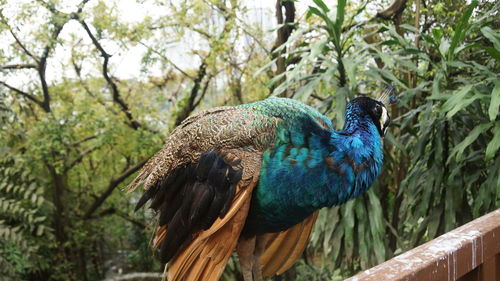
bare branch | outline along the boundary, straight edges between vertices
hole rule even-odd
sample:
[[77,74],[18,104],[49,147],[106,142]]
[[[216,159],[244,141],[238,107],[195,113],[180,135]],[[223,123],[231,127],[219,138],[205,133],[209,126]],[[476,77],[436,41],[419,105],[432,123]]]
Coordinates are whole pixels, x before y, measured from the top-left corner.
[[[176,126],[182,123],[183,120],[188,117],[191,112],[195,109],[199,102],[200,101],[196,102],[197,97],[201,99],[206,92],[208,88],[208,80],[202,89],[202,83],[204,79],[207,74],[207,61],[212,55],[213,50],[213,46],[210,46],[210,50],[207,55],[203,57],[196,77],[187,102],[183,109],[179,112],[176,118],[175,125]],[[227,23],[234,17],[234,13],[222,4],[213,3],[209,1],[204,1],[209,5],[215,8],[221,12],[225,20],[223,29],[216,40],[222,40],[228,35],[231,30],[232,25]],[[211,74],[215,76],[217,74]]]
[[194,84],[191,90],[189,98],[187,103],[185,107],[178,113],[176,118],[175,125],[176,126],[180,125],[184,119],[188,117],[191,112],[195,109],[195,100],[199,93],[200,86],[202,82],[202,81],[206,74],[206,70],[207,66],[206,61],[207,56],[202,62],[199,68],[197,76],[194,81]]
[[[293,1],[288,0],[284,1],[280,0],[276,0],[276,14],[277,24],[282,26],[277,30],[277,37],[274,45],[271,51],[273,51],[280,46],[286,43],[294,28],[291,24],[295,21],[295,6]],[[273,76],[275,76],[285,72],[287,64],[285,59],[283,55],[287,52],[285,47],[281,52],[275,53],[271,52],[272,58],[276,59],[276,63],[277,69]],[[283,77],[279,82],[273,85],[273,88],[282,83],[285,78]],[[282,8],[285,8],[285,18],[283,18]],[[284,91],[282,95],[286,96],[288,91]]]
[[140,169],[147,161],[147,159],[144,159],[136,164],[125,171],[120,175],[117,178],[111,179],[107,187],[104,191],[94,202],[84,215],[84,219],[88,219],[92,217],[93,213],[99,208],[112,193],[114,189],[131,175]]
[[162,273],[141,272],[135,272],[133,273],[129,273],[121,275],[111,277],[104,280],[105,281],[117,281],[136,280],[144,280],[148,279],[155,280],[159,280],[163,277]]
[[[41,57],[38,64],[38,71],[42,88],[44,99],[44,103],[49,112],[50,110],[50,98],[48,86],[46,78],[46,72],[47,60],[49,56],[51,51],[55,46],[57,42],[57,39],[64,26],[70,19],[67,15],[64,20],[54,24],[54,30],[52,33],[49,43],[45,47]],[[56,10],[52,12],[58,15],[62,14]]]
[[387,20],[391,19],[396,17],[403,12],[406,6],[406,4],[407,0],[394,0],[394,1],[387,9],[380,11],[378,11],[376,17],[378,17]]
[[10,33],[13,37],[19,47],[29,56],[34,59],[37,63],[39,62],[39,58],[29,51],[22,42],[13,31],[12,29],[13,29],[8,23],[3,14],[0,10],[0,18],[3,23],[8,26],[9,31]]
[[84,6],[91,0],[83,0],[78,6],[77,10],[74,14],[73,12],[72,18],[76,19],[75,16],[76,15],[80,14],[83,10]]
[[104,210],[95,216],[90,217],[89,219],[96,219],[104,217],[110,215],[116,215],[142,229],[144,229],[148,226],[141,221],[140,221],[119,210],[114,207],[111,207]]
[[44,7],[54,14],[58,14],[59,12],[55,7],[54,3],[50,2],[45,2],[41,0],[37,0],[37,2],[38,2]]
[[[136,130],[143,126],[136,120],[133,117],[130,111],[129,107],[122,98],[117,85],[109,75],[108,64],[109,66],[109,60],[111,56],[104,49],[97,39],[93,34],[89,27],[84,20],[78,17],[78,20],[80,23],[103,58],[102,72],[103,76],[107,83],[112,93],[113,101],[120,106],[121,110],[125,115],[128,120],[127,125]],[[151,132],[155,132],[149,129]]]
[[14,70],[23,69],[31,69],[36,68],[36,65],[34,64],[10,64],[12,65],[8,65],[0,66],[0,69],[10,69]]
[[25,97],[35,103],[41,107],[47,112],[51,111],[49,110],[51,109],[44,107],[46,106],[43,101],[41,101],[34,96],[25,92],[6,83],[2,81],[0,81],[0,84],[4,86],[12,91]]
[[142,229],[144,229],[148,226],[142,222],[131,217],[127,214],[118,210],[115,210],[116,214],[117,215],[125,220],[130,222],[138,227]]
[[83,143],[93,139],[97,138],[98,135],[93,135],[88,137],[87,137],[73,143],[72,146],[76,147]]
[[242,30],[245,34],[249,36],[264,50],[266,54],[270,54],[270,52],[263,42],[253,34],[252,33],[248,31],[248,26],[245,22],[240,19],[237,18],[237,19],[240,23],[240,25],[243,25],[247,27],[243,28],[242,29]]
[[212,75],[209,75],[202,90],[197,102],[194,103],[193,106],[195,109],[198,106],[204,97],[208,89],[210,82],[213,77]]
[[69,164],[65,167],[64,171],[65,173],[72,169],[75,165],[81,162],[85,156],[99,149],[100,147],[101,146],[97,146],[88,149],[82,152]]
[[77,75],[80,83],[83,88],[87,94],[93,98],[107,110],[116,115],[119,113],[114,110],[114,109],[106,104],[102,99],[92,92],[88,85],[85,82],[81,75],[81,68],[74,59],[74,57],[71,57],[71,61],[74,68],[75,72]]
[[191,75],[190,75],[183,70],[169,59],[166,55],[160,52],[159,52],[153,48],[152,48],[144,43],[139,41],[138,43],[152,51],[154,53],[158,55],[163,59],[173,66],[176,69],[184,75],[189,78],[193,80],[196,78]]
[[[57,43],[57,39],[64,26],[72,17],[57,10],[55,6],[52,2],[45,2],[41,0],[36,0],[43,6],[49,10],[52,14],[52,16],[59,17],[63,20],[57,20],[53,26],[53,30],[49,42],[44,48],[41,57],[36,56],[30,52],[12,30],[12,27],[9,26],[9,31],[17,43],[26,54],[35,60],[36,64],[26,64],[8,65],[1,68],[4,69],[36,68],[39,75],[43,96],[43,101],[38,100],[33,96],[13,88],[6,86],[12,90],[26,97],[39,105],[47,112],[51,112],[50,103],[50,97],[48,84],[46,78],[47,59]],[[85,5],[89,0],[83,0],[79,5],[76,13],[80,13]],[[8,23],[4,16],[0,12],[1,21],[8,25]]]
[[[37,57],[27,50],[27,49],[21,42],[13,32],[11,28],[9,29],[12,35],[18,44],[24,51],[27,54],[33,58],[37,62],[36,68],[38,72],[42,89],[43,97],[43,101],[36,102],[47,112],[51,112],[50,103],[50,98],[48,86],[46,78],[46,72],[47,60],[49,56],[51,51],[54,47],[57,42],[57,39],[65,24],[69,21],[69,17],[67,17],[62,21],[57,21],[54,25],[54,29],[50,37],[50,41],[45,47],[41,57]],[[42,1],[38,1],[43,5],[49,9],[54,15],[59,16],[64,16],[64,14],[57,11],[52,4],[48,4]]]
[[326,98],[321,97],[315,94],[311,94],[311,98],[312,97],[321,101],[325,101]]
[[212,38],[214,36],[210,34],[201,29],[193,27],[190,28],[190,29],[198,33],[208,39]]

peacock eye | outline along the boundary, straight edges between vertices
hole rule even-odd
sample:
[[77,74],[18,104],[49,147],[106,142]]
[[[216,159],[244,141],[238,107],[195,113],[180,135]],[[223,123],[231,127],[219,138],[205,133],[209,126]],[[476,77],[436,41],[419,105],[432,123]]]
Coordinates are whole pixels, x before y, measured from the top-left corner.
[[382,108],[378,103],[377,105],[376,103],[375,108],[374,110],[377,117],[380,117],[382,113]]

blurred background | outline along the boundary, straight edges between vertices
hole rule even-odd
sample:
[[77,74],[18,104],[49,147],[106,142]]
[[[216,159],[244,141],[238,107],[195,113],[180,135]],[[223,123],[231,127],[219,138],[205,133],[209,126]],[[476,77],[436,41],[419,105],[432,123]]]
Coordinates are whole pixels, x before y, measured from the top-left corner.
[[[122,1],[82,0],[0,0],[0,280],[122,280],[123,276],[142,276],[144,280],[154,280],[163,269],[149,247],[155,225],[151,220],[154,214],[147,210],[132,212],[140,192],[129,194],[124,189],[135,173],[160,147],[171,130],[190,114],[210,107],[251,102],[274,95],[297,99],[313,106],[331,118],[338,129],[342,127],[346,102],[357,95],[376,95],[384,85],[393,83],[398,90],[400,102],[391,108],[393,124],[385,140],[385,160],[383,173],[370,191],[345,205],[322,211],[311,236],[311,241],[302,258],[293,268],[274,280],[339,280],[371,267],[500,207],[500,1],[372,0],[320,0],[273,1],[257,0],[126,0]],[[242,280],[235,262],[230,260],[223,280]]]

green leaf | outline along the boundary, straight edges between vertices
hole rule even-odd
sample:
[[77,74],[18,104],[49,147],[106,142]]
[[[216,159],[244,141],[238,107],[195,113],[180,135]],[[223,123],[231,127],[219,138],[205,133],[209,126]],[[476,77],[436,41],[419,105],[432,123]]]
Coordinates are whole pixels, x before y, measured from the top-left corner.
[[44,229],[44,225],[40,225],[37,227],[36,236],[41,236],[43,233]]
[[346,0],[338,0],[337,6],[336,21],[335,23],[337,35],[340,40],[340,35],[342,31],[342,27],[344,20],[345,12]]
[[408,24],[401,24],[400,27],[413,32],[415,33],[419,33],[419,30],[413,26]]
[[493,158],[500,147],[500,122],[497,121],[493,130],[493,138],[489,143],[487,146],[485,154],[486,161],[493,159]]
[[313,0],[314,3],[319,7],[326,13],[329,12],[329,9],[325,3],[321,0]]
[[475,141],[479,136],[481,134],[490,128],[493,124],[491,123],[485,123],[475,127],[463,141],[453,148],[447,161],[449,162],[454,155],[456,155],[456,160],[459,162],[465,149]]
[[422,38],[428,43],[432,45],[436,45],[436,43],[432,37],[426,34],[421,34]]
[[467,25],[470,18],[474,9],[478,4],[478,0],[473,0],[471,3],[464,12],[458,21],[458,22],[454,27],[454,32],[450,45],[448,52],[448,60],[452,60],[455,53],[455,50],[458,45],[464,38],[468,30],[468,26]]
[[276,62],[276,60],[272,60],[266,64],[259,69],[253,74],[253,78],[257,78],[260,75],[264,73],[270,69]]
[[327,38],[323,38],[313,44],[311,48],[310,57],[314,59],[315,58],[322,53],[324,48],[327,43]]
[[482,48],[487,51],[489,55],[493,57],[493,58],[499,62],[500,62],[500,51],[497,51],[495,48],[491,47],[485,47],[483,46]]
[[400,150],[404,153],[406,149],[405,148],[403,144],[395,138],[393,134],[388,129],[388,131],[384,138],[391,144],[398,148]]
[[315,79],[311,81],[305,84],[305,85],[298,89],[294,96],[295,99],[303,101],[309,97],[312,93],[320,81],[320,79]]
[[491,93],[491,100],[488,111],[489,117],[491,121],[495,120],[500,108],[500,82],[497,82]]
[[328,15],[321,11],[315,7],[309,6],[309,10],[311,13],[316,15],[322,18],[327,24],[327,26],[333,27],[333,23],[328,16]]
[[441,29],[442,28],[433,28],[432,30],[432,34],[435,42],[440,42],[442,37],[442,33],[443,33]]
[[266,86],[269,87],[273,86],[274,84],[283,78],[286,74],[286,72],[285,72],[274,76],[273,78],[266,83]]
[[448,52],[450,48],[450,43],[448,39],[444,38],[442,38],[439,46],[439,50],[442,56],[445,57]]
[[485,37],[489,39],[492,42],[495,49],[500,52],[500,34],[495,32],[494,30],[487,26],[486,26],[482,28],[481,31]]
[[352,58],[347,58],[345,56],[342,60],[344,64],[346,72],[347,75],[350,83],[351,89],[356,87],[357,84],[356,73],[357,66]]
[[464,103],[464,99],[471,90],[473,87],[473,85],[467,85],[462,88],[454,92],[448,100],[443,104],[442,109],[442,113],[451,113],[449,114],[451,115],[446,117],[450,118],[457,112],[461,109],[470,104],[471,103],[465,104]]

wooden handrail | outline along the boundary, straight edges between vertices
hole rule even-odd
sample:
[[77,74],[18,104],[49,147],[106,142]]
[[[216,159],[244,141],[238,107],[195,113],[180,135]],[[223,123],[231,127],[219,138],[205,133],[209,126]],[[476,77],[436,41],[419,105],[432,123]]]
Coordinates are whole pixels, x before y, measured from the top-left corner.
[[500,281],[500,209],[494,211],[443,235],[379,265],[364,271],[344,281],[447,281]]

